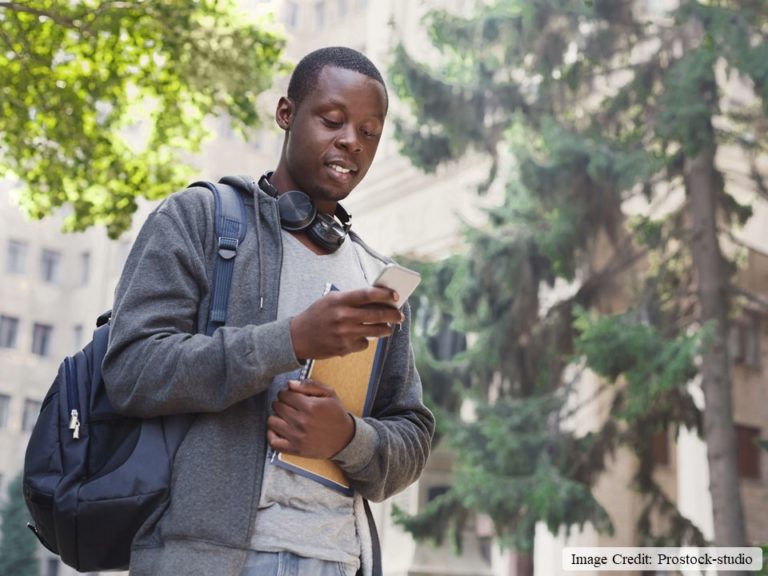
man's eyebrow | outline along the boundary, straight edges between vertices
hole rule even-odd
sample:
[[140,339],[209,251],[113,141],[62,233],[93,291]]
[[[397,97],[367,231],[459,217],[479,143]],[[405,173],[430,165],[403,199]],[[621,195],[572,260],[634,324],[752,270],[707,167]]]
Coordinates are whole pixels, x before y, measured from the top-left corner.
[[[341,109],[346,112],[348,109],[347,105],[342,101],[334,98],[330,98],[329,100],[321,104],[321,107],[336,107]],[[383,122],[386,117],[386,113],[381,114],[375,114],[371,116],[382,121]]]

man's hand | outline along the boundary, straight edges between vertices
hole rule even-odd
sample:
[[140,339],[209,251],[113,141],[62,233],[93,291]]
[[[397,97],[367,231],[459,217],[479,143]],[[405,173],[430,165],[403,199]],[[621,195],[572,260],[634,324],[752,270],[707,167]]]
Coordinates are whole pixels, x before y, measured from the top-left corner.
[[274,414],[269,417],[267,423],[267,439],[272,449],[288,454],[293,454],[305,457],[325,459],[332,457],[348,445],[355,433],[354,420],[342,405],[333,389],[321,383],[311,380],[300,381],[290,380],[287,389],[280,391],[272,407]]
[[368,348],[368,337],[385,337],[391,335],[393,325],[403,323],[403,314],[394,307],[397,300],[397,294],[387,289],[378,287],[371,287],[357,290],[341,292],[333,291],[322,297],[303,312],[291,319],[291,336],[296,357],[300,359],[321,359],[336,356],[341,356]]

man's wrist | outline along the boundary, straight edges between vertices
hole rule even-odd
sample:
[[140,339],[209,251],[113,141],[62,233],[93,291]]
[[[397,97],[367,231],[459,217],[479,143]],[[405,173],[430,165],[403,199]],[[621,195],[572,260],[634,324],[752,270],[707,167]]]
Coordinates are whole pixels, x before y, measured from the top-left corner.
[[355,436],[356,430],[356,422],[354,416],[350,412],[346,412],[348,426],[344,426],[344,428],[348,428],[349,431],[345,434],[345,440],[343,444],[340,449],[336,451],[336,453],[331,457],[334,458],[339,454],[345,450],[353,440]]
[[337,463],[346,471],[356,472],[363,469],[369,464],[379,444],[379,438],[378,433],[375,428],[364,419],[356,417],[350,414],[355,424],[355,429],[354,434],[350,442],[332,458]]

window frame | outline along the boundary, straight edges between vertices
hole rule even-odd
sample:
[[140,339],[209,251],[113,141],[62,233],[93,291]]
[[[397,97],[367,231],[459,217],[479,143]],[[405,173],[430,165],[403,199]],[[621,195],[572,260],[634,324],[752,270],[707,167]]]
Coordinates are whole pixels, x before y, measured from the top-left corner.
[[22,416],[22,433],[31,433],[38,419],[42,403],[41,401],[30,398],[25,398]]
[[27,263],[29,251],[29,243],[25,241],[12,238],[8,238],[6,246],[6,258],[4,270],[7,274],[16,275],[25,275],[27,272]]
[[16,349],[18,346],[19,326],[20,322],[18,317],[2,314],[0,314],[0,349]]
[[31,353],[41,357],[49,357],[51,353],[51,347],[53,332],[53,325],[36,322],[33,325],[32,338]]
[[10,413],[10,408],[12,397],[8,394],[0,393],[0,430],[7,429],[9,421]]
[[47,284],[57,284],[60,282],[61,270],[62,252],[56,250],[45,248],[41,250],[40,261],[40,277],[41,281]]

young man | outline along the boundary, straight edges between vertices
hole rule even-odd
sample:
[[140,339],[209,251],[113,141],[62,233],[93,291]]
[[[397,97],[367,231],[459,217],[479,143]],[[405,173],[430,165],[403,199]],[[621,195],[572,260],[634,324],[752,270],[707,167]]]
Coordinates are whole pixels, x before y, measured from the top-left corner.
[[[325,48],[309,54],[296,66],[286,95],[277,102],[276,121],[286,135],[277,168],[250,185],[248,234],[238,250],[226,325],[209,336],[204,335],[214,258],[213,199],[209,190],[194,187],[171,196],[149,216],[130,254],[116,292],[109,349],[102,368],[112,402],[120,411],[142,417],[186,413],[197,415],[174,460],[170,505],[144,526],[133,542],[130,571],[133,576],[156,575],[379,574],[381,569],[374,526],[369,521],[364,500],[382,501],[417,480],[427,459],[435,420],[422,402],[421,386],[409,340],[409,308],[395,309],[396,294],[370,284],[386,262],[350,231],[338,247],[318,240],[311,230],[289,226],[290,190],[307,193],[318,212],[329,216],[364,177],[374,158],[389,102],[381,74],[364,55],[346,48]],[[366,348],[369,337],[390,337],[371,417],[357,418],[346,411],[331,388],[320,382],[297,380],[304,359],[341,356]],[[355,492],[349,497],[270,463],[273,451],[315,458],[330,458],[341,467]],[[325,283],[334,283],[339,290],[323,295]]]

